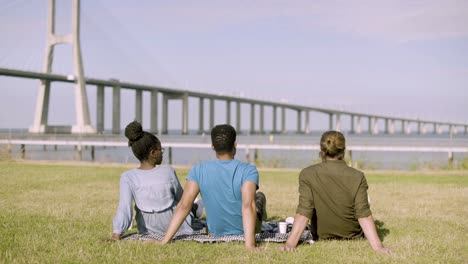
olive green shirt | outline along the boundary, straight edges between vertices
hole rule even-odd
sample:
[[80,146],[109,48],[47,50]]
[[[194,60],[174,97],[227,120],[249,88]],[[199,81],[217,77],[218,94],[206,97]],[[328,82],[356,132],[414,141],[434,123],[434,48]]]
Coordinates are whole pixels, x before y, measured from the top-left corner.
[[368,187],[365,176],[362,172],[350,167],[342,160],[327,160],[320,163],[308,167],[302,170],[299,176],[299,204],[296,212],[312,220],[313,233],[320,239],[350,239],[364,236],[362,230],[358,222],[358,218],[366,217],[372,214],[369,207],[367,192]]

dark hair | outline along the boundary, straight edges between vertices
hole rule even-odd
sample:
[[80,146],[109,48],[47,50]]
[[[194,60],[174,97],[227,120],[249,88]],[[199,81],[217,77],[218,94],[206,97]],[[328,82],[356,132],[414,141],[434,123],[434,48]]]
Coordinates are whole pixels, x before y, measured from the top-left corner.
[[221,125],[218,125],[214,127],[211,131],[211,136],[212,144],[216,152],[217,153],[221,154],[228,153],[232,152],[234,148],[234,144],[236,140],[236,131],[231,125],[225,124]]
[[[326,131],[321,137],[320,144],[320,148],[324,155],[325,155],[331,158],[343,159],[344,158],[345,148],[345,138],[343,134],[337,131]],[[326,157],[321,157],[324,158]]]
[[125,131],[125,135],[128,139],[128,145],[132,148],[132,152],[139,161],[147,160],[151,150],[161,146],[160,140],[154,135],[145,131],[143,131],[142,126],[139,122],[133,121],[126,126]]

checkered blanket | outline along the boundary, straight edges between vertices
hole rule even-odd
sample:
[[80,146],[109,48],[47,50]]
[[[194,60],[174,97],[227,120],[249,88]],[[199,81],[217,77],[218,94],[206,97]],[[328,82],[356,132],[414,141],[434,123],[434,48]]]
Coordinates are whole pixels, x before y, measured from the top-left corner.
[[[235,241],[240,242],[244,241],[244,235],[237,235],[215,236],[208,235],[205,227],[203,230],[196,231],[192,234],[176,234],[172,241],[197,241],[201,243],[230,242]],[[255,240],[258,242],[276,242],[281,243],[286,241],[289,236],[289,233],[285,234],[275,233],[263,232],[261,233],[255,234]],[[162,234],[133,234],[122,239],[125,240],[140,240],[144,241],[153,240],[162,240],[165,236]],[[306,230],[303,233],[300,239],[301,242],[310,244],[314,243],[310,231]]]

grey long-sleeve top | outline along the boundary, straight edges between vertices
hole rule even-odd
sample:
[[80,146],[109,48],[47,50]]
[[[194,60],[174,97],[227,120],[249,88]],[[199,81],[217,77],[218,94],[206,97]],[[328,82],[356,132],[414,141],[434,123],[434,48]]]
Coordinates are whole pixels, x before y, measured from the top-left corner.
[[[120,179],[120,196],[119,205],[113,221],[113,233],[121,234],[128,230],[131,224],[133,211],[132,208],[133,200],[135,203],[137,227],[140,233],[165,233],[172,217],[174,211],[183,194],[183,190],[173,168],[169,166],[158,166],[153,169],[149,170],[132,169],[123,173]],[[193,230],[191,226],[193,217],[190,213],[178,231],[182,233],[192,233]]]

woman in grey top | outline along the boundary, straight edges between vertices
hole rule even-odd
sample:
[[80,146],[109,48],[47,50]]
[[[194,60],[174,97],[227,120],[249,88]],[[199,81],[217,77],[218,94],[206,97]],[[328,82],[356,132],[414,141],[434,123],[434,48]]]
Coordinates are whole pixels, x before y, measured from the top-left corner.
[[[143,130],[141,124],[135,121],[126,126],[125,135],[129,140],[129,144],[135,157],[140,161],[140,167],[126,171],[121,175],[120,182],[120,197],[118,209],[113,221],[113,233],[112,238],[119,240],[124,232],[128,230],[131,225],[133,209],[131,205],[135,202],[136,217],[138,231],[143,234],[152,233],[165,233],[174,211],[183,193],[181,185],[173,168],[169,166],[158,166],[162,163],[163,151],[160,140],[154,135]],[[180,233],[193,233],[192,227],[193,215],[191,212],[185,220],[179,230]]]

